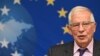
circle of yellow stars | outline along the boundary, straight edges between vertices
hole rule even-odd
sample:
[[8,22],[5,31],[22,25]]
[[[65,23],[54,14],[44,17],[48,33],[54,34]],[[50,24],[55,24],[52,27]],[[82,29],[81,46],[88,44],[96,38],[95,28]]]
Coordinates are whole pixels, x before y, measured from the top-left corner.
[[[58,15],[60,19],[61,18],[66,18],[66,16],[68,12],[67,10],[66,10],[62,7],[61,9],[56,12],[60,15]],[[63,31],[63,34],[67,34],[66,33],[70,34],[70,32],[68,28],[68,24],[65,25],[67,26],[62,27]],[[47,5],[55,6],[54,5],[55,0],[47,0]],[[64,44],[64,41],[62,39],[60,43],[57,43],[57,45]],[[44,56],[46,56],[45,54]]]
[[[61,17],[66,18],[66,14],[69,12],[63,8],[62,8],[56,12],[59,14],[59,18],[63,18]],[[67,24],[65,27],[63,27],[61,28],[65,31],[63,32],[64,34],[69,33],[68,26]],[[51,5],[54,6],[54,4],[55,0],[45,0],[47,1],[47,5]]]
[[[61,18],[66,18],[66,16],[68,12],[67,10],[66,10],[62,7],[61,9],[56,12],[60,15],[58,15],[60,19]],[[47,2],[47,6],[50,6],[48,5],[54,6],[55,0],[46,0]],[[69,33],[69,31],[67,25],[64,27],[61,28],[65,31],[63,32],[64,34]],[[18,4],[19,4],[19,3],[18,2]]]

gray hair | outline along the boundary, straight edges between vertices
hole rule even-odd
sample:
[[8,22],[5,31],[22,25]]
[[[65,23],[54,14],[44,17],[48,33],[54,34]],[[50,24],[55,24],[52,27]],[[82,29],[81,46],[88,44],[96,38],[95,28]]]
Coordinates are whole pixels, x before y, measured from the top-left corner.
[[70,25],[71,21],[71,16],[73,13],[73,12],[81,10],[86,10],[90,12],[91,14],[91,21],[94,22],[95,22],[94,16],[90,9],[86,8],[88,7],[81,6],[77,6],[73,8],[72,9],[69,14],[68,17],[68,22]]

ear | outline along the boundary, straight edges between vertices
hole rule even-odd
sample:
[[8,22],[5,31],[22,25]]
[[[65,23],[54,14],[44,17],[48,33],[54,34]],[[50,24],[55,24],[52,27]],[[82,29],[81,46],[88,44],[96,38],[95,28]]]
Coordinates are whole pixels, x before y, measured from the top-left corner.
[[67,26],[68,30],[68,32],[71,36],[72,35],[71,28],[70,26]]
[[96,30],[96,26],[97,24],[95,22],[94,27],[94,33]]

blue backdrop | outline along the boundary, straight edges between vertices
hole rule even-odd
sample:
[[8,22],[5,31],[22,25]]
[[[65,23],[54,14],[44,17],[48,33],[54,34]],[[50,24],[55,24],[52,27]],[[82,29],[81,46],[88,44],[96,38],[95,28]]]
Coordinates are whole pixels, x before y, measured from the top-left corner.
[[73,41],[72,36],[71,36],[66,32],[65,32],[64,28],[68,23],[68,14],[71,9],[76,6],[85,6],[89,8],[93,12],[95,19],[97,23],[97,29],[95,34],[94,37],[98,40],[100,39],[99,35],[100,31],[100,14],[99,16],[100,10],[100,0],[0,0],[0,56],[47,56],[47,52],[50,47],[54,45],[62,44],[66,42]]

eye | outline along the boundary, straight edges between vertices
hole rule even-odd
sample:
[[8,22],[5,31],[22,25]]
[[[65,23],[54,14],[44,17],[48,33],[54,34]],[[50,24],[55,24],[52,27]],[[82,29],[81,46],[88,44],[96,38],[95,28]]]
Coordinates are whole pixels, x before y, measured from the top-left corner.
[[73,23],[72,26],[75,27],[76,27],[80,25],[77,23]]
[[83,25],[90,25],[90,22],[84,22]]

